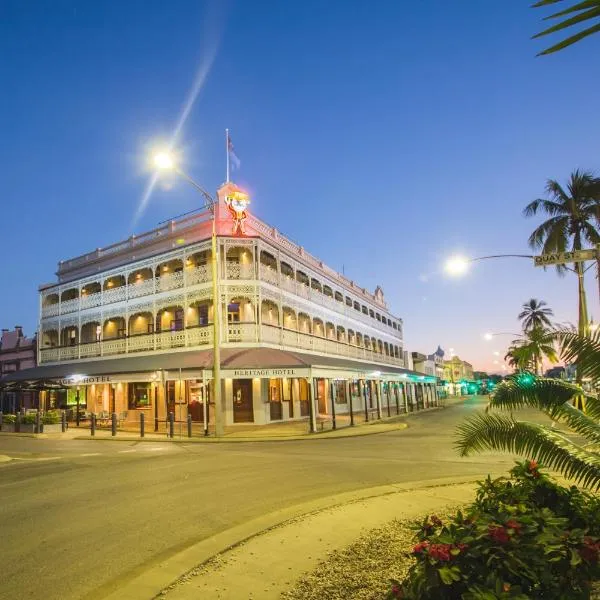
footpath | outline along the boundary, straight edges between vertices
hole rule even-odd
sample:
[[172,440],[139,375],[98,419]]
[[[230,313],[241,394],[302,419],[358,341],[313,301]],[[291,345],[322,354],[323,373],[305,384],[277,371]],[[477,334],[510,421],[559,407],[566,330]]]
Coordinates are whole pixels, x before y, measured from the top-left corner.
[[313,570],[330,552],[344,548],[352,543],[361,535],[394,519],[412,519],[427,513],[436,513],[472,501],[476,481],[472,478],[448,478],[422,482],[394,484],[342,494],[294,508],[299,514],[286,519],[284,513],[265,516],[202,541],[144,573],[122,586],[107,598],[114,600],[165,598],[169,600],[210,600],[241,599],[274,600],[290,589],[300,576]]

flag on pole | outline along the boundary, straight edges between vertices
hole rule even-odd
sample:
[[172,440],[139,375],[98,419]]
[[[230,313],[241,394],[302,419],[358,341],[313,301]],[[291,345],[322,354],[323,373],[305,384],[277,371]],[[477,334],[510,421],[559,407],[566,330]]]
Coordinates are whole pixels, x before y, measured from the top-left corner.
[[241,163],[235,152],[233,144],[228,133],[227,135],[227,148],[229,157],[233,167],[236,169],[240,168]]

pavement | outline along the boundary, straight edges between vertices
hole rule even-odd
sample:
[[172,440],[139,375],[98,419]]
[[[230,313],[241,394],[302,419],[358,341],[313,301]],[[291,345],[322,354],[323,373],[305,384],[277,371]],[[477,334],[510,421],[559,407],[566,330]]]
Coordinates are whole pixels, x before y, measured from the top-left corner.
[[512,457],[496,453],[460,458],[453,449],[455,426],[467,415],[485,406],[485,398],[471,397],[464,401],[450,404],[446,409],[412,414],[405,419],[409,427],[366,436],[331,438],[313,436],[307,440],[247,441],[231,444],[169,443],[164,439],[142,443],[138,440],[92,443],[87,439],[42,439],[0,434],[0,454],[11,459],[0,464],[0,524],[3,570],[0,599],[27,598],[63,599],[150,598],[186,572],[213,556],[258,534],[293,519],[343,503],[343,499],[365,500],[365,492],[383,486],[401,486],[409,482],[432,483],[444,478],[454,481],[473,480],[495,472],[505,472],[513,463]]
[[[207,562],[186,573],[160,595],[168,600],[255,598],[263,600],[278,600],[282,592],[289,590],[301,575],[314,569],[330,552],[344,548],[371,529],[382,526],[394,519],[413,519],[426,514],[442,513],[446,510],[472,501],[476,485],[472,482],[457,483],[442,479],[436,482],[404,484],[369,489],[351,499],[340,497],[341,503],[286,522],[256,535],[216,556],[207,556]],[[121,589],[119,598],[135,597],[142,587],[150,583],[146,577]],[[196,556],[210,553],[214,540],[207,540],[191,550]],[[179,557],[173,557],[172,561],[168,561],[161,567],[167,569],[177,563]]]

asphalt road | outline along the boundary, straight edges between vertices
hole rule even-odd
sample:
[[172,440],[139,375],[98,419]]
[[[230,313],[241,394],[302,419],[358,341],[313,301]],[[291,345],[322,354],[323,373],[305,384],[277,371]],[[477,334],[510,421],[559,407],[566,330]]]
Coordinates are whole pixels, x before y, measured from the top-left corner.
[[479,476],[511,466],[512,458],[500,455],[480,455],[461,459],[452,448],[454,427],[465,415],[482,406],[482,399],[475,398],[439,411],[410,416],[407,430],[363,437],[308,441],[205,444],[56,440],[0,436],[0,454],[16,459],[0,464],[0,510],[1,570],[0,599],[40,598],[52,599],[99,598],[114,582],[124,581],[159,561],[211,535],[268,512],[331,494],[384,484],[456,476]]

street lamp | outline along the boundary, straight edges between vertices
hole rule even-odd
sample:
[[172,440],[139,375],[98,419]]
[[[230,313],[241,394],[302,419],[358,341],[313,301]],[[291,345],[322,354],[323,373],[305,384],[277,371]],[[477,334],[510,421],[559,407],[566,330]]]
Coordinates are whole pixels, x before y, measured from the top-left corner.
[[496,336],[505,335],[509,335],[517,337],[523,337],[523,335],[519,333],[509,332],[502,332],[492,333],[488,332],[483,335],[483,337],[486,341],[490,341]]
[[445,262],[444,269],[447,274],[453,276],[462,276],[469,270],[471,263],[478,261],[499,258],[524,258],[531,259],[535,257],[533,255],[511,254],[503,254],[499,255],[492,255],[473,258],[469,258],[459,255],[452,256]]
[[211,244],[212,256],[211,260],[212,280],[213,312],[213,389],[215,408],[215,437],[221,437],[224,432],[221,398],[220,346],[220,306],[218,294],[218,271],[216,225],[216,212],[217,202],[207,191],[179,168],[170,152],[159,152],[154,155],[153,162],[157,169],[174,172],[193,186],[203,197],[205,201],[204,208],[208,208],[212,216],[212,227]]

